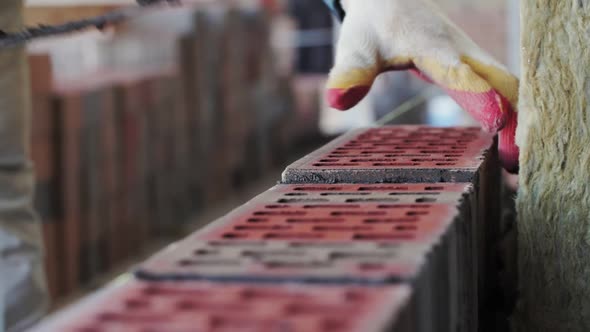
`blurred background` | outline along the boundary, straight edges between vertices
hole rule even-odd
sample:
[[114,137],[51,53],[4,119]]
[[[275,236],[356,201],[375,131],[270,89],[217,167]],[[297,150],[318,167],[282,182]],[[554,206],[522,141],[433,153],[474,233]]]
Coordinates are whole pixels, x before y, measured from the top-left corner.
[[[183,6],[153,8],[125,23],[113,27],[34,42],[29,47],[33,97],[32,154],[37,174],[36,206],[43,219],[47,269],[54,310],[101,285],[159,248],[221,215],[276,182],[283,167],[321,145],[334,136],[354,128],[385,124],[428,124],[437,126],[474,125],[473,120],[445,95],[404,72],[382,74],[368,97],[347,113],[329,109],[323,100],[324,84],[334,56],[333,44],[338,37],[338,27],[321,0],[182,0]],[[518,74],[518,0],[437,0],[447,14],[479,44]],[[135,3],[131,0],[28,0],[26,11],[27,25],[55,24],[105,13]]]

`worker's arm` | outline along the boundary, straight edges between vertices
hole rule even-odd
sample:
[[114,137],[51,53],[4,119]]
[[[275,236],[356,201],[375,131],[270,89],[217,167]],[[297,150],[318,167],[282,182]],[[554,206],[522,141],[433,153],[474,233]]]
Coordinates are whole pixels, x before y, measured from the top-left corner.
[[508,70],[475,44],[471,39],[444,16],[438,7],[428,0],[324,0],[336,16],[342,20],[341,34],[337,46],[336,61],[329,78],[327,96],[332,107],[342,110],[350,109],[366,96],[378,74],[392,70],[410,70],[423,79],[439,86],[476,119],[486,131],[499,131],[499,153],[504,167],[511,172],[518,171],[518,149],[515,144],[516,108],[518,93],[518,80]]

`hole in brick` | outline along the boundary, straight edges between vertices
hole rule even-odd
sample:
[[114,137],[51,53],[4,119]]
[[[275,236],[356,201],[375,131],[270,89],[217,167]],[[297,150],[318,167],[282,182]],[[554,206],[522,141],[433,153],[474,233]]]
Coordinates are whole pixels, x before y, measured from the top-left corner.
[[219,247],[263,247],[267,245],[267,243],[262,241],[248,242],[243,242],[223,241],[211,241],[207,243],[212,246]]
[[154,287],[145,287],[147,288],[143,288],[142,291],[144,294],[149,296],[153,295],[157,295],[159,293],[159,289],[158,289]]
[[331,213],[331,215],[336,216],[373,216],[384,215],[387,213],[383,211],[336,211]]
[[419,219],[415,218],[380,218],[382,219],[377,218],[373,218],[371,219],[366,219],[362,222],[364,223],[373,224],[381,224],[396,223],[400,223],[415,222]]
[[431,208],[431,205],[423,204],[382,204],[377,206],[379,207],[377,208],[388,209],[426,209]]
[[462,151],[444,150],[421,150],[420,153],[431,155],[432,154],[455,154]]
[[350,242],[341,242],[343,243],[336,242],[328,243],[306,242],[293,242],[288,244],[290,246],[288,247],[301,248],[325,248],[329,249],[350,248]]
[[435,158],[427,159],[423,158],[421,159],[412,159],[412,161],[419,162],[444,162],[455,161],[458,159],[452,159],[444,158],[446,159],[440,158]]
[[304,252],[292,250],[286,250],[264,251],[254,251],[248,250],[243,252],[242,251],[242,256],[256,258],[274,257],[279,256],[285,256],[298,257],[303,256],[306,254]]
[[283,195],[288,196],[305,196],[308,194],[306,193],[286,193]]
[[451,158],[458,158],[462,157],[461,155],[453,154],[445,154],[444,157]]
[[150,304],[149,301],[142,299],[127,299],[125,302],[125,307],[132,310],[137,309],[149,307]]
[[440,193],[436,192],[427,193],[421,192],[403,192],[399,193],[393,192],[391,193],[389,193],[389,195],[394,196],[403,196],[422,195],[440,195]]
[[410,189],[406,186],[374,186],[372,187],[359,187],[358,190],[361,191],[388,191],[397,190],[401,191],[405,190],[409,190]]
[[373,166],[378,167],[407,167],[416,166],[420,164],[418,163],[406,163],[400,162],[398,163],[373,163]]
[[429,213],[429,211],[410,211],[405,214],[408,216],[413,216],[428,215]]
[[269,220],[266,218],[251,218],[247,219],[247,222],[252,223],[261,223],[266,222]]
[[358,265],[359,269],[366,271],[371,270],[381,270],[385,268],[385,265],[381,263],[361,263]]
[[228,233],[226,233],[221,237],[230,239],[241,238],[247,238],[248,235],[246,234]]
[[178,310],[189,311],[197,309],[199,306],[195,302],[187,300],[181,300],[183,301],[178,301],[175,306]]
[[269,239],[319,239],[325,237],[321,234],[313,233],[269,233],[264,235],[264,238]]
[[366,158],[364,159],[352,159],[351,162],[354,163],[366,163],[379,162],[390,163],[398,161],[396,159],[386,158]]
[[361,198],[359,199],[346,199],[346,202],[349,203],[361,203],[380,202],[397,202],[400,200],[396,198]]
[[432,191],[440,191],[444,190],[444,187],[442,186],[429,186],[425,187],[425,190]]
[[413,225],[399,225],[394,227],[394,230],[401,231],[412,231],[417,229],[417,227]]
[[344,219],[340,218],[300,218],[298,219],[292,218],[285,221],[288,223],[304,223],[302,224],[308,223],[312,224],[321,223],[337,223],[344,222]]
[[365,300],[366,300],[366,295],[363,293],[359,291],[353,290],[347,290],[344,295],[344,299],[347,301],[352,302],[361,302]]
[[290,226],[280,225],[271,225],[267,226],[265,225],[255,226],[251,226],[239,225],[241,226],[236,226],[235,225],[234,230],[239,231],[261,231],[282,230],[289,230],[293,227]]
[[143,293],[150,296],[159,296],[163,297],[172,296],[210,296],[210,290],[200,289],[186,289],[168,288],[151,286],[143,289]]
[[355,234],[353,237],[354,240],[410,240],[414,239],[414,235],[404,234]]
[[437,166],[452,166],[456,164],[457,163],[436,163]]
[[329,319],[324,319],[321,324],[322,328],[321,327],[321,331],[330,332],[337,332],[347,330],[347,329],[349,325],[347,321],[341,319],[333,318],[327,318]]
[[[286,314],[295,315],[311,315],[315,316],[322,315],[333,315],[337,317],[346,317],[346,309],[355,309],[343,307],[339,304],[332,305],[328,304],[318,304],[311,302],[307,302],[292,303],[285,307]],[[351,315],[351,312],[347,313]]]
[[194,255],[202,256],[205,255],[215,255],[219,253],[219,251],[218,250],[202,249],[198,249],[194,251]]
[[101,313],[96,317],[98,321],[103,321],[103,322],[119,320],[122,317],[118,314],[114,313]]
[[287,205],[266,205],[265,208],[272,209],[277,209],[288,208],[291,206]]
[[426,144],[430,146],[456,146],[457,143],[453,142],[430,142]]
[[436,198],[420,197],[422,198],[418,198],[414,201],[417,203],[433,203],[437,201],[437,199]]
[[304,269],[315,268],[327,268],[331,266],[331,263],[325,262],[317,262],[312,261],[306,262],[298,262],[276,261],[268,261],[264,263],[265,267],[272,269],[287,269],[291,268],[296,269],[306,268]]
[[314,228],[313,226],[313,231],[324,232],[344,232],[363,231],[369,231],[373,228],[369,226],[315,226]]
[[183,259],[178,261],[178,265],[181,266],[185,267],[192,266],[229,266],[240,265],[240,261],[238,260],[223,260],[219,259],[211,260],[197,260]]
[[254,213],[254,215],[261,216],[299,216],[306,215],[306,212],[302,211],[259,211]]
[[329,202],[329,200],[328,199],[316,198],[301,198],[299,199],[281,199],[277,202],[282,203],[290,203],[288,204],[297,203],[304,203],[325,202]]
[[337,193],[320,193],[321,196],[351,196],[366,195],[370,195],[370,193],[366,193],[350,192],[339,192]]
[[359,166],[358,164],[354,163],[314,163],[313,166],[320,167],[344,167]]
[[283,300],[287,299],[298,300],[304,300],[310,297],[309,295],[300,293],[287,293],[275,290],[276,289],[252,288],[246,288],[241,292],[240,297],[244,299],[276,299]]
[[376,258],[387,259],[397,257],[397,254],[393,252],[335,252],[330,254],[330,258],[335,260],[342,259],[367,259]]
[[307,209],[346,209],[350,208],[353,209],[362,207],[360,205],[346,204],[318,204],[316,205],[305,205],[304,208]]
[[75,332],[101,332],[101,329],[97,327],[83,327],[75,329]]
[[333,154],[328,155],[328,157],[333,158],[363,158],[367,156],[365,155],[353,153],[351,152],[352,153],[341,154],[331,155]]
[[330,163],[339,162],[340,159],[337,159],[333,158],[331,159],[323,159],[319,160],[319,162],[324,163]]

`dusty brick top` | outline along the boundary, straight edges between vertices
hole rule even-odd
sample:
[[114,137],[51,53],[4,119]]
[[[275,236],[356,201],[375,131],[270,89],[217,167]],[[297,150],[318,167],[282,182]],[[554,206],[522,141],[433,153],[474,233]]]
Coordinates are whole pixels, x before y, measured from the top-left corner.
[[384,127],[356,130],[344,135],[309,155],[292,164],[283,172],[282,183],[362,183],[403,182],[469,182],[482,164],[486,157],[486,153],[494,144],[493,135],[486,133],[475,127],[440,128],[420,126],[389,126]]

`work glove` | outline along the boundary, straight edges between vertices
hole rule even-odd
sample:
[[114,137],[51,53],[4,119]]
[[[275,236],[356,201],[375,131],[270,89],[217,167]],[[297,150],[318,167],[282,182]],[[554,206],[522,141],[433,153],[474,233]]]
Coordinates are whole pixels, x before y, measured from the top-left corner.
[[409,70],[424,80],[440,87],[479,122],[484,130],[494,132],[499,131],[499,155],[504,168],[513,173],[518,172],[518,148],[515,144],[515,132],[517,124],[516,108],[518,95],[518,79],[503,66],[475,44],[469,37],[445,17],[437,6],[428,0],[324,0],[342,22],[341,30],[336,52],[336,59],[327,84],[327,98],[331,107],[341,110],[346,110],[354,106],[367,95],[377,75],[383,72],[394,70]]

